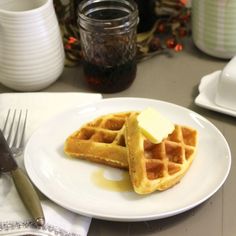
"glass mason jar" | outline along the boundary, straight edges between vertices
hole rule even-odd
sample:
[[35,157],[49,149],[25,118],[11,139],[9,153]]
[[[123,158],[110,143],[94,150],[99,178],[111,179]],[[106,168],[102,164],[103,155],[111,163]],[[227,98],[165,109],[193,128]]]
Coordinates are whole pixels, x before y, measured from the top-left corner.
[[80,33],[81,43],[84,60],[83,68],[86,81],[92,89],[98,92],[109,93],[122,91],[130,86],[136,77],[137,64],[136,59],[136,41],[138,18],[138,10],[135,2],[130,0],[86,0],[79,3],[78,17],[78,21],[80,29]]

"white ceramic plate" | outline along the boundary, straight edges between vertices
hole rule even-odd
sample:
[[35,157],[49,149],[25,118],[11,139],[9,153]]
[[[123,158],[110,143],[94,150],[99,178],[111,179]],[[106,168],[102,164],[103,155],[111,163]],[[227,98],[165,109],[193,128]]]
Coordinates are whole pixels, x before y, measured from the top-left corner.
[[[137,221],[158,219],[178,214],[194,207],[206,200],[216,192],[223,184],[229,172],[231,163],[231,155],[229,147],[225,139],[218,129],[211,123],[200,115],[188,109],[169,103],[156,100],[137,98],[114,98],[112,99],[105,99],[93,104],[74,109],[61,114],[46,123],[33,134],[26,147],[25,152],[25,167],[33,183],[50,199],[63,207],[80,214],[96,218],[119,221]],[[131,190],[125,191],[113,191],[104,189],[101,185],[95,184],[93,176],[96,173],[104,171],[103,178],[117,181],[123,175],[122,171],[101,165],[81,160],[67,158],[63,152],[63,145],[66,137],[79,128],[84,123],[93,119],[98,116],[109,113],[133,110],[141,110],[147,107],[152,107],[168,117],[175,123],[188,125],[198,130],[199,134],[199,143],[197,155],[191,167],[180,183],[168,190],[144,196],[138,195]]]

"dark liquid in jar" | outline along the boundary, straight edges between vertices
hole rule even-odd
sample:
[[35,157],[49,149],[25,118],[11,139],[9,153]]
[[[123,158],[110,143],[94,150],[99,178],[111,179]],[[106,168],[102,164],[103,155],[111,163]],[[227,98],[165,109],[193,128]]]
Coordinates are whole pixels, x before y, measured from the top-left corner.
[[123,64],[111,67],[106,67],[99,65],[93,64],[89,62],[85,61],[84,64],[84,72],[86,80],[91,88],[97,92],[110,93],[122,91],[130,86],[134,80],[136,76],[136,71],[137,67],[136,60],[131,60]]
[[109,8],[110,9],[103,8],[99,8],[91,12],[89,12],[89,14],[87,16],[94,19],[105,20],[110,20],[119,18],[124,17],[128,15],[128,13],[124,11],[119,9],[115,9]]

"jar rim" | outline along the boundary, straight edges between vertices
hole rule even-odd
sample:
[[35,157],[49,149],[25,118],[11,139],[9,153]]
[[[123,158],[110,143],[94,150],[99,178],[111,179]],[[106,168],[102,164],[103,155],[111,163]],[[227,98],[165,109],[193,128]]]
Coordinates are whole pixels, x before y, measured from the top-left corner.
[[[99,27],[103,29],[104,30],[113,30],[125,28],[131,28],[137,25],[138,23],[138,8],[136,3],[132,0],[88,0],[84,0],[79,4],[78,9],[78,23],[81,27],[85,29],[89,27],[91,29],[95,27]],[[87,16],[92,12],[92,13],[96,11],[103,10],[104,10],[104,9],[108,10],[117,9],[126,13],[125,15],[117,17],[106,19],[107,18],[102,19],[102,18]],[[109,3],[110,7],[106,8],[98,7],[100,3],[101,4],[106,4],[104,3]],[[90,6],[91,7],[95,7],[93,11],[86,9]],[[112,6],[111,3],[115,3]]]

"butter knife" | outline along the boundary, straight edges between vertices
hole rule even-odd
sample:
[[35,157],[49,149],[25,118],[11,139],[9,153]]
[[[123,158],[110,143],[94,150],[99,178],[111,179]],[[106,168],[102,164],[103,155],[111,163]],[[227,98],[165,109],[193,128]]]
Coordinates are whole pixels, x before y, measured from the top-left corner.
[[16,188],[25,206],[26,207],[33,218],[34,219],[37,226],[42,226],[45,224],[45,220],[40,200],[35,189],[34,188],[29,179],[19,167],[13,157],[12,153],[6,140],[1,130],[0,131],[0,172],[9,172],[11,175],[13,179]]

